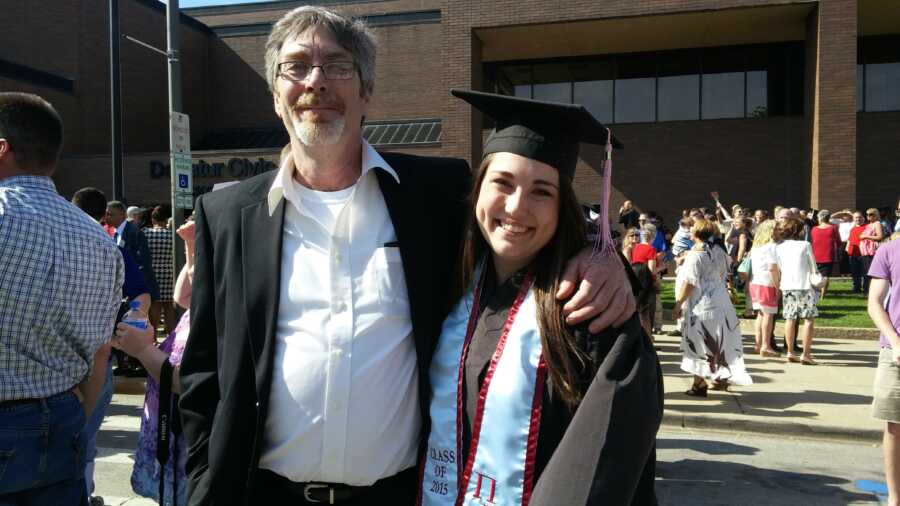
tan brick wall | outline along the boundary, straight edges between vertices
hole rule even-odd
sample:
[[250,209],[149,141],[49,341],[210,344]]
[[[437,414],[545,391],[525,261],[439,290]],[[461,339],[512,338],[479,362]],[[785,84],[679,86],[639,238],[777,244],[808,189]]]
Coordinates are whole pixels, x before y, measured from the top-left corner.
[[[775,205],[800,205],[806,183],[801,169],[804,159],[806,125],[803,117],[775,117],[766,119],[718,120],[617,125],[614,132],[626,148],[613,154],[613,186],[615,190],[609,206],[616,211],[624,199],[631,199],[642,211],[657,211],[670,225],[679,217],[681,209],[712,204],[710,191],[719,191],[723,203],[770,209]],[[601,146],[582,145],[581,159],[574,182],[577,196],[584,202],[599,202],[601,187],[600,177],[591,167],[600,168],[603,154]]]
[[811,46],[815,36],[815,64],[807,67],[813,73],[807,75],[813,89],[811,117],[812,127],[810,175],[810,205],[815,208],[839,209],[854,206],[856,194],[856,107],[857,37],[857,0],[820,0],[817,10],[811,16],[810,25],[816,28],[809,30],[808,40]]
[[[187,13],[211,27],[274,22],[294,7],[271,9],[260,9],[250,5],[246,10],[240,13],[220,14],[203,14],[203,9],[186,9]],[[350,16],[374,15],[413,11],[432,10],[440,8],[440,0],[397,0],[391,1],[362,2],[358,4],[339,4],[328,7]]]
[[[110,150],[110,101],[108,29],[108,2],[104,0],[66,0],[47,4],[48,8],[33,8],[37,2],[11,1],[2,2],[4,29],[0,36],[0,58],[72,79],[76,82],[73,95],[45,91],[56,96],[54,103],[63,110],[67,133],[66,154],[106,152]],[[124,149],[128,152],[164,149],[168,147],[167,120],[168,115],[167,66],[163,56],[124,40],[119,45],[122,68],[123,128]],[[207,57],[207,33],[188,26],[182,26],[183,60],[187,62],[182,79],[186,110],[192,117],[195,135],[202,135],[206,121]],[[128,34],[162,49],[166,47],[165,14],[132,0],[122,0],[119,5],[122,34]],[[10,79],[2,88],[11,90],[28,89],[28,85]]]
[[[440,53],[441,49],[441,24],[413,24],[378,28],[374,30],[379,43],[377,58],[375,92],[369,107],[368,120],[432,118],[441,116],[441,106],[449,96],[442,84]],[[266,36],[225,37],[211,42],[210,61],[212,85],[210,89],[210,123],[213,128],[235,128],[281,125],[273,110],[272,100],[265,81],[264,56]]]

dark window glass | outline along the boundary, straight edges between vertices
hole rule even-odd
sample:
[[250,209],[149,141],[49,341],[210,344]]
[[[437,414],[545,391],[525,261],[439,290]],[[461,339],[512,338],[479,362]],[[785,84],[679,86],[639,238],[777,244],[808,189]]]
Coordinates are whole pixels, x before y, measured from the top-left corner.
[[517,97],[527,98],[531,98],[531,84],[526,84],[524,85],[516,85],[514,88],[514,95]]
[[612,123],[613,119],[613,80],[604,80],[602,81],[587,81],[574,83],[574,103],[583,105],[596,119],[602,123]]
[[590,81],[611,80],[615,78],[614,69],[614,62],[612,58],[603,58],[601,59],[582,60],[569,63],[569,71],[573,80],[577,82],[584,81]]
[[567,63],[546,63],[542,64],[537,64],[533,65],[533,84],[568,82],[572,81],[572,76],[570,70],[570,65]]
[[742,71],[746,70],[747,65],[748,49],[740,46],[732,47],[727,47],[705,48],[702,53],[702,73],[708,74],[728,73]]
[[727,118],[736,118],[744,116],[744,72],[729,72],[725,73],[704,74],[702,82],[702,117],[706,119]]
[[652,77],[656,75],[656,53],[638,53],[618,56],[616,62],[616,79],[633,78]]
[[557,82],[553,83],[533,84],[533,99],[540,100],[567,103],[572,103],[571,88],[571,82]]
[[655,121],[655,107],[656,103],[655,84],[655,77],[642,78],[620,79],[615,81],[615,109],[614,123],[647,122]]
[[699,119],[699,91],[700,75],[667,76],[658,78],[658,121],[684,120],[694,120]]
[[900,110],[900,62],[890,63],[866,64],[865,69],[865,111],[887,111]]
[[856,96],[857,102],[857,112],[863,111],[864,101],[863,103],[864,77],[864,65],[857,65],[857,92]]
[[766,117],[768,114],[767,94],[768,86],[767,71],[762,70],[750,71],[746,73],[746,116],[752,118]]

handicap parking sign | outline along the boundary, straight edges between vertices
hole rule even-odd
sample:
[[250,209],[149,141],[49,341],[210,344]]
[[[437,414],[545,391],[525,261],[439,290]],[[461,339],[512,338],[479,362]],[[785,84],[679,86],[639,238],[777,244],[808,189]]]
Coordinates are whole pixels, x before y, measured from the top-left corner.
[[178,184],[179,188],[183,189],[187,189],[189,186],[189,179],[187,174],[179,174],[178,177]]

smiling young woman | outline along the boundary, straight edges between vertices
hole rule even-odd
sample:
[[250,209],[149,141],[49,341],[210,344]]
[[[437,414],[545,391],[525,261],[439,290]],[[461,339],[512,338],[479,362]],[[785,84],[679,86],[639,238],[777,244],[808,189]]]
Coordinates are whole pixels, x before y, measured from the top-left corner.
[[585,224],[572,184],[579,142],[618,143],[583,107],[456,90],[452,92],[498,121],[486,144],[471,196],[471,212],[461,258],[457,303],[444,323],[430,371],[432,389],[428,445],[421,468],[420,499],[423,505],[445,505],[482,501],[499,504],[654,504],[654,444],[662,410],[660,371],[657,356],[636,315],[619,328],[592,335],[585,328],[567,326],[561,304],[554,298],[566,261],[586,245]]

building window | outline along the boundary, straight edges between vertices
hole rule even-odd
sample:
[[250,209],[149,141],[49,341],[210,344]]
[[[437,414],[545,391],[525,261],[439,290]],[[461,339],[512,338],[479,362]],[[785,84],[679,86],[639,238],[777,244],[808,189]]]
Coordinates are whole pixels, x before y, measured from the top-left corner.
[[900,35],[888,35],[858,38],[857,95],[857,110],[867,112],[900,111]]
[[555,83],[533,84],[533,98],[537,100],[570,103],[572,102],[572,95],[571,91],[572,85],[570,82],[559,82]]
[[745,115],[749,118],[758,118],[768,116],[767,92],[768,86],[768,74],[766,70],[760,71],[748,71],[746,74],[746,104]]
[[684,120],[699,120],[699,105],[700,75],[680,75],[678,76],[667,76],[658,78],[658,121]]
[[598,120],[603,123],[613,123],[613,80],[600,80],[598,81],[583,81],[574,83],[574,93],[573,102],[581,104]]
[[730,72],[724,73],[704,74],[702,84],[702,119],[740,118],[745,116],[744,100],[745,96],[745,72]]
[[864,71],[864,99],[865,111],[875,112],[880,111],[893,111],[900,110],[900,62],[888,63],[866,64]]
[[620,123],[647,122],[655,121],[655,78],[633,78],[631,79],[616,79],[614,88],[615,98],[613,123]]
[[[542,61],[486,64],[485,73],[488,89],[502,94],[583,105],[600,121],[606,123],[625,123],[733,118],[759,118],[775,115],[802,114],[803,98],[804,45],[798,42],[664,51]],[[895,69],[878,69],[883,76],[872,93],[879,96],[885,95],[896,80]],[[895,96],[878,99],[888,104]]]

